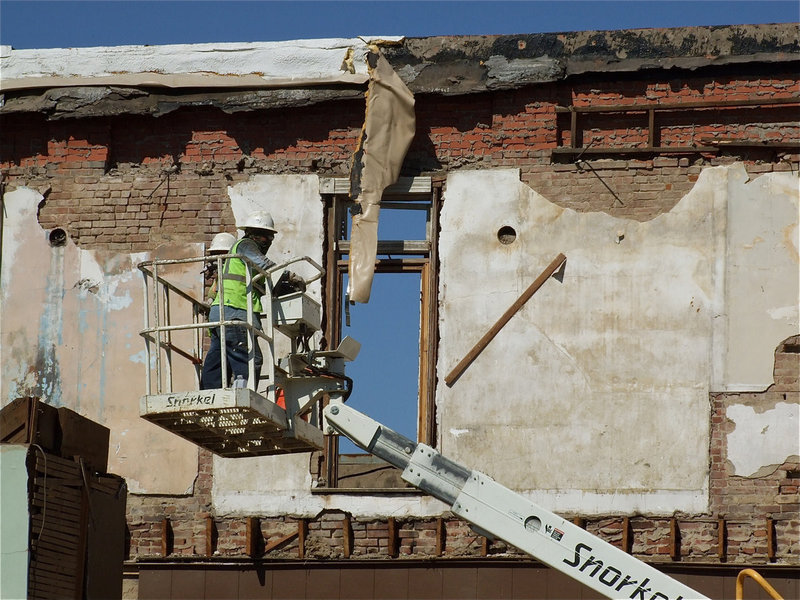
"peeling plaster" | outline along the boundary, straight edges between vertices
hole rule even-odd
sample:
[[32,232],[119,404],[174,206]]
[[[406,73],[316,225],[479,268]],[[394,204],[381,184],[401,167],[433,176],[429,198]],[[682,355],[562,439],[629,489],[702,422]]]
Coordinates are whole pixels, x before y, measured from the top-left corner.
[[726,412],[728,418],[735,423],[735,429],[727,437],[727,457],[734,468],[734,475],[746,477],[763,476],[765,467],[772,471],[786,461],[788,457],[800,455],[800,405],[780,402],[771,409],[764,411],[756,411],[753,407],[744,405],[730,405]]
[[[543,505],[559,510],[645,510],[664,505],[672,510],[703,511],[708,497],[709,393],[719,387],[766,389],[771,383],[775,346],[798,330],[798,271],[790,249],[782,243],[785,224],[797,221],[798,208],[797,178],[789,174],[769,174],[749,183],[742,165],[704,169],[694,188],[671,211],[645,223],[559,208],[520,182],[518,170],[464,171],[449,174],[441,219],[441,249],[439,382],[560,251],[568,256],[563,283],[551,278],[499,333],[450,390],[441,383],[436,395],[442,453],[483,471],[510,487],[537,495]],[[518,237],[512,245],[499,244],[496,233],[504,225],[515,227]],[[739,241],[762,237],[757,257]],[[493,197],[493,211],[485,211],[485,197]],[[776,310],[787,317],[777,323],[773,317]]]
[[[130,339],[138,342],[143,313],[142,277],[135,265],[148,255],[139,253],[132,255],[79,249],[68,236],[65,246],[51,246],[37,219],[37,208],[44,198],[38,191],[23,187],[4,194],[3,249],[1,277],[3,310],[0,316],[0,380],[2,405],[22,396],[35,396],[52,405],[68,407],[111,429],[109,471],[127,478],[131,492],[178,494],[191,490],[196,474],[196,447],[139,418],[139,396],[144,393],[145,376],[141,360],[130,359]],[[194,272],[184,284],[184,289],[201,288],[200,277]],[[188,244],[185,249],[193,256],[202,253],[202,244]],[[176,382],[186,386],[185,374],[176,368]],[[169,461],[169,471],[152,467]]]

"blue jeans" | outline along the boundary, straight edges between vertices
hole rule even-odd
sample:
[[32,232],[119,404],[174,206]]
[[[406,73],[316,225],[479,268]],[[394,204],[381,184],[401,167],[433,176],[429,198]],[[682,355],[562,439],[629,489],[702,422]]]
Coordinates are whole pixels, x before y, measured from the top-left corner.
[[[246,327],[226,326],[226,354],[228,375],[226,385],[222,385],[220,332],[218,326],[211,329],[211,343],[203,363],[200,381],[200,389],[218,389],[224,387],[231,387],[232,383],[239,374],[247,382],[249,373],[248,364],[248,339],[249,335]],[[254,353],[255,381],[253,386],[254,390],[258,384],[259,375],[263,362],[263,357],[256,337],[254,341]],[[209,315],[209,321],[219,321],[219,306],[213,306]],[[254,325],[260,324],[256,318]]]

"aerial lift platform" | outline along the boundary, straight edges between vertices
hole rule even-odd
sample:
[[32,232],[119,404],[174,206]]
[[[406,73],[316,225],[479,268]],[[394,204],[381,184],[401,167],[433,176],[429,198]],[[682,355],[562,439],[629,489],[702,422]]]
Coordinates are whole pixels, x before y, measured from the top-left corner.
[[[140,333],[146,340],[147,392],[140,400],[139,416],[222,457],[262,456],[322,450],[324,444],[319,402],[323,394],[344,399],[349,394],[351,382],[344,374],[344,362],[356,358],[361,345],[351,338],[345,338],[336,350],[321,350],[314,348],[320,326],[320,305],[303,290],[274,298],[273,292],[291,264],[303,262],[317,272],[305,281],[306,287],[321,276],[322,268],[309,257],[294,259],[264,271],[242,256],[238,256],[247,264],[246,283],[249,289],[260,284],[266,290],[261,330],[250,318],[247,322],[226,320],[224,290],[220,287],[220,321],[206,321],[210,306],[175,284],[175,274],[198,263],[216,264],[220,274],[224,260],[235,255],[225,254],[211,257],[147,261],[138,265],[145,279],[144,294],[145,324]],[[248,335],[249,379],[233,381],[234,386],[198,391],[204,333],[211,327],[218,327],[223,350],[226,336],[233,325],[245,328]],[[175,389],[173,364],[176,358],[187,359],[194,367],[196,384],[191,391]],[[255,386],[254,344],[260,344],[264,359],[259,386]],[[228,365],[224,350],[221,354],[223,382],[228,382]],[[276,361],[276,345],[286,348],[285,356]]]
[[[261,341],[264,351],[263,389],[252,386],[196,391],[173,391],[170,363],[175,353],[199,365],[199,341],[193,354],[175,346],[173,332],[186,330],[198,333],[211,326],[220,327],[221,339],[232,322],[225,320],[224,309],[219,322],[200,322],[209,307],[169,282],[159,271],[188,262],[218,260],[221,273],[223,257],[146,262],[139,266],[145,276],[145,327],[140,334],[147,340],[148,392],[141,400],[140,416],[223,457],[265,456],[322,449],[323,434],[342,434],[371,454],[402,470],[403,480],[447,504],[452,513],[470,523],[475,531],[491,539],[501,539],[608,598],[651,600],[703,600],[707,597],[491,479],[486,475],[449,459],[428,445],[412,441],[345,404],[353,384],[344,374],[344,362],[355,359],[361,345],[346,337],[335,351],[312,350],[312,340],[319,327],[319,304],[302,292],[275,298],[270,294],[289,262],[264,272],[248,262],[248,286],[263,278],[267,281],[265,328],[262,332],[249,323],[250,381],[253,381],[252,345]],[[192,304],[193,323],[173,326],[169,315],[171,293]],[[755,578],[773,599],[782,598],[752,569],[744,569],[737,580],[737,598],[741,598],[742,582],[746,576]],[[275,359],[276,331],[290,340],[287,355]],[[329,399],[324,409],[315,411],[323,394]],[[322,270],[306,256],[303,260]],[[227,380],[223,357],[223,381]]]

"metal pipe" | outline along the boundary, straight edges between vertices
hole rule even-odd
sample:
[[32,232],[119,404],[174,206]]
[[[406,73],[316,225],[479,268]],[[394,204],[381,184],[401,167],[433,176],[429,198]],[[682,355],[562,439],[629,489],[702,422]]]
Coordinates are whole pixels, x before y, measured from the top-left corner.
[[736,600],[743,600],[743,587],[745,578],[749,577],[755,580],[770,596],[774,600],[783,600],[783,598],[758,572],[753,569],[748,568],[742,570],[738,575],[736,581]]

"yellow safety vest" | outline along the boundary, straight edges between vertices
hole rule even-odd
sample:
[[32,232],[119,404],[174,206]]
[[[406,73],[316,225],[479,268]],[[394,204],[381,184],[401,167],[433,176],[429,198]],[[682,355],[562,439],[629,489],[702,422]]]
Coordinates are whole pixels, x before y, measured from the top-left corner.
[[[222,272],[220,276],[226,306],[246,310],[247,308],[247,297],[246,274],[247,266],[242,259],[233,257],[225,260]],[[260,296],[257,292],[253,294],[253,311],[259,314],[262,310],[262,306]],[[235,254],[239,245],[244,239],[244,238],[235,243],[229,252]],[[215,305],[219,304],[219,291],[212,304]],[[251,273],[254,276],[258,273]]]

